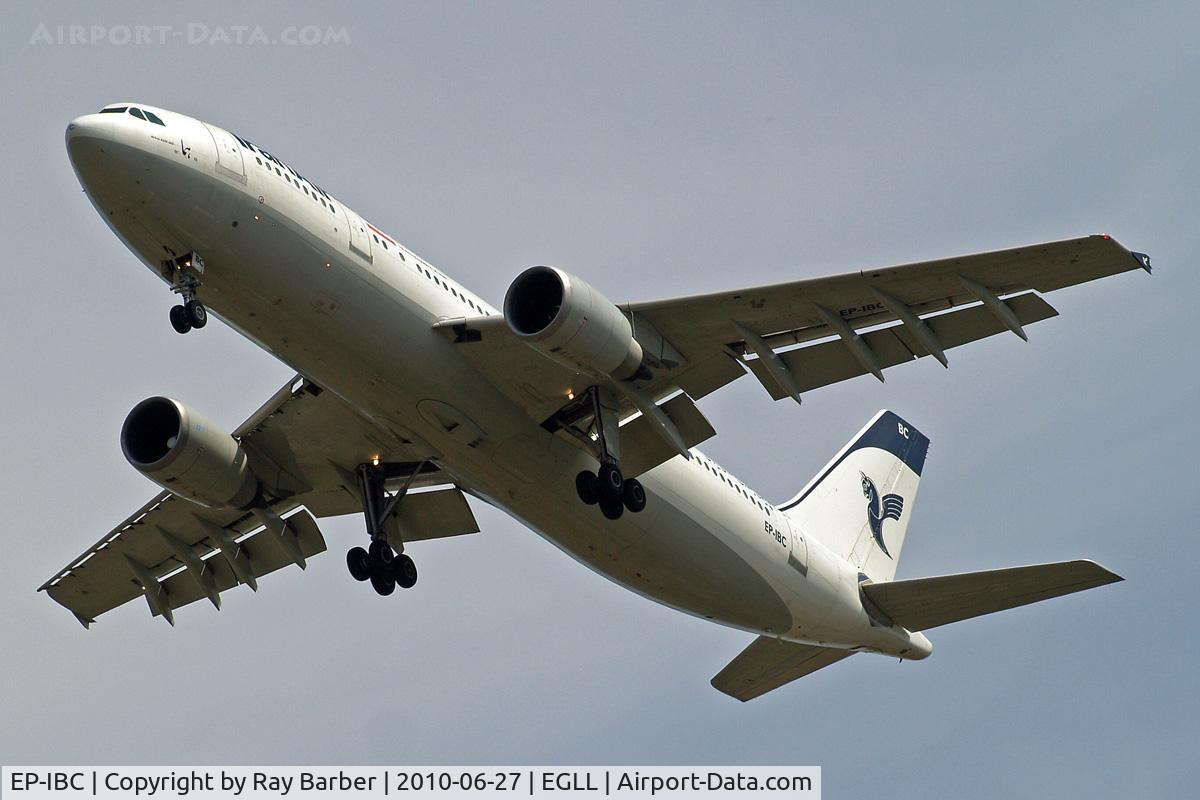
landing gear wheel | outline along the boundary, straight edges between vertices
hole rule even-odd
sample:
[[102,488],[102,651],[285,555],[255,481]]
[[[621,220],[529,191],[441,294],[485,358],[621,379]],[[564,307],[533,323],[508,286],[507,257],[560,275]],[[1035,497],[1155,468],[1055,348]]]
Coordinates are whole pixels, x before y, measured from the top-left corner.
[[612,463],[605,463],[600,466],[597,477],[597,492],[600,497],[616,500],[620,500],[624,480],[618,467]]
[[369,557],[372,573],[389,577],[395,556],[394,552],[386,541],[378,539],[371,542],[369,553]]
[[392,567],[393,576],[396,583],[400,588],[407,589],[412,587],[417,582],[417,570],[415,564],[411,558],[404,554],[399,554],[393,562]]
[[604,497],[599,502],[600,508],[605,517],[611,520],[617,520],[623,515],[624,509],[624,505],[620,498],[612,498]]
[[198,301],[194,300],[189,300],[183,305],[188,321],[192,328],[199,329],[204,327],[208,322],[207,311],[204,305]]
[[629,479],[624,482],[622,490],[622,499],[625,507],[632,513],[639,513],[645,508],[646,502],[646,495],[643,487],[637,479]]
[[596,474],[587,469],[578,473],[575,481],[577,492],[582,502],[588,505],[595,505],[598,501],[597,478]]
[[169,314],[171,325],[177,333],[184,334],[188,333],[192,327],[188,312],[183,305],[176,305],[171,308]]
[[396,580],[390,575],[383,575],[371,574],[370,579],[371,585],[378,594],[384,596],[392,594],[396,587]]
[[366,550],[361,547],[354,547],[349,550],[347,554],[347,566],[352,576],[355,580],[360,582],[368,580],[371,575],[369,556]]

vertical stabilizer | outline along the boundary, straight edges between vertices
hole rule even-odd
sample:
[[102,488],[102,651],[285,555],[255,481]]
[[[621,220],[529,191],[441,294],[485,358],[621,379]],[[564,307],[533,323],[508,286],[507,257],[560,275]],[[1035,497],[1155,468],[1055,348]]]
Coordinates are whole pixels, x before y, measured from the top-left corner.
[[855,436],[795,498],[779,507],[805,534],[819,541],[839,556],[848,560],[873,581],[889,581],[894,575],[915,501],[917,488],[929,446],[928,438],[891,411],[882,410]]

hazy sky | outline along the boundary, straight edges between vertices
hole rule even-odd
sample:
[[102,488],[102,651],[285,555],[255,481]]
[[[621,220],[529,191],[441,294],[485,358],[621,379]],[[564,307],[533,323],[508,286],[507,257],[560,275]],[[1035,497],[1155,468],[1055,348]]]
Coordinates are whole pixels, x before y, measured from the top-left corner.
[[[1144,797],[1188,794],[1200,778],[1194,573],[1197,553],[1197,235],[1199,19],[1195,4],[943,4],[829,9],[803,3],[291,4],[34,4],[6,6],[1,53],[6,152],[0,223],[7,263],[0,301],[0,364],[6,383],[0,489],[6,515],[0,573],[0,763],[820,763],[828,796]],[[127,409],[151,393],[175,394],[232,430],[291,373],[219,323],[182,338],[168,327],[169,292],[109,232],[79,189],[62,144],[67,121],[116,100],[143,100],[226,126],[266,147],[496,305],[512,277],[530,264],[561,264],[620,301],[779,281],[1104,231],[1153,256],[1155,267],[1047,296],[1062,316],[1032,327],[1028,345],[1009,335],[950,352],[950,371],[927,359],[890,374],[886,386],[865,378],[810,393],[800,409],[746,379],[700,402],[719,434],[704,450],[776,502],[790,496],[879,407],[893,408],[933,440],[898,578],[1090,556],[1126,577],[1125,583],[933,631],[934,657],[918,664],[861,655],[743,706],[707,685],[751,637],[656,606],[597,577],[500,512],[475,503],[481,535],[413,546],[422,573],[418,588],[383,599],[347,576],[341,553],[364,537],[357,517],[324,522],[330,554],[226,596],[223,612],[200,603],[180,611],[173,630],[136,602],[102,617],[89,633],[35,588],[157,491],[122,460],[116,437]],[[95,26],[172,26],[185,34],[159,44],[31,44],[39,24]],[[277,38],[289,25],[345,29],[350,43],[310,46],[189,44],[186,34],[245,25]]]

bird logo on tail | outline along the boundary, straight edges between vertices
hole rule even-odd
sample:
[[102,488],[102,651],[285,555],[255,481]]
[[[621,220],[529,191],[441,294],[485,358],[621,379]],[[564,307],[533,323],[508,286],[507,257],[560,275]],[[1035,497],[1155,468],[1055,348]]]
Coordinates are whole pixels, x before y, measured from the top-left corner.
[[903,512],[904,499],[898,494],[887,494],[881,498],[875,485],[869,477],[860,472],[862,483],[862,492],[867,501],[867,518],[874,539],[884,554],[891,558],[882,535],[882,527],[884,519],[893,519],[899,521]]

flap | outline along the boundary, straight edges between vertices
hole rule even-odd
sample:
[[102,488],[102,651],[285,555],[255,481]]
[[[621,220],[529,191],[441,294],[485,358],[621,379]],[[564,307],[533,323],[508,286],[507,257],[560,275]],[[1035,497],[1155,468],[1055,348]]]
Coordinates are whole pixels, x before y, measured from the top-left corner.
[[[625,476],[634,478],[678,455],[678,451],[654,430],[654,424],[643,414],[621,426],[622,471]],[[715,430],[688,395],[680,393],[659,406],[676,427],[687,447],[692,448],[715,435]]]
[[403,543],[456,536],[479,532],[479,527],[462,491],[453,487],[444,489],[408,493],[400,501],[397,509],[388,522],[388,538],[396,550],[403,550]]
[[[258,578],[294,564],[293,558],[271,533],[264,529],[240,542],[239,558],[246,557],[254,575]],[[160,582],[170,609],[174,610],[207,596],[205,588],[186,568]],[[308,513],[301,511],[286,518],[287,526],[296,536],[302,554],[306,559],[326,551],[326,544],[315,522]],[[217,593],[233,588],[241,583],[226,558],[218,551],[213,551],[204,561],[206,571],[210,569]]]
[[[801,392],[867,374],[864,366],[840,339],[783,352],[779,354]],[[1008,328],[984,305],[976,305],[961,310],[924,318],[924,322],[944,348],[948,349],[997,334],[1008,332]],[[884,369],[929,355],[929,351],[908,328],[901,324],[863,334],[861,338]],[[1041,297],[1031,292],[1003,300],[1024,326],[1058,315],[1056,311]],[[760,358],[745,362],[776,401],[788,396],[772,377]]]

